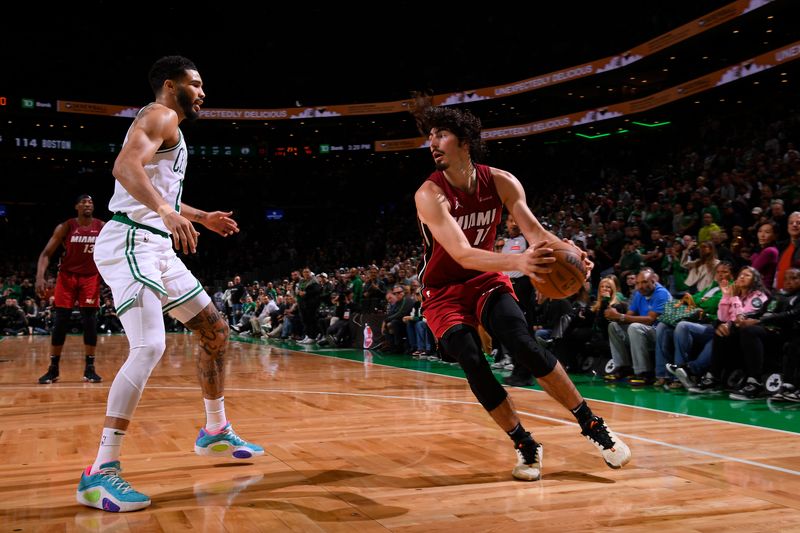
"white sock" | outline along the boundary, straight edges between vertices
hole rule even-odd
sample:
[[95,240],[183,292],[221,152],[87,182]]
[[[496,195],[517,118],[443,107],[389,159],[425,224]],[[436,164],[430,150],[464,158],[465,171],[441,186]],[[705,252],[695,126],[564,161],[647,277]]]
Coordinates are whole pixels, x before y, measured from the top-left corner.
[[96,459],[92,466],[91,471],[92,474],[96,473],[103,464],[113,461],[119,461],[122,440],[125,435],[125,431],[119,429],[107,428],[103,428],[101,440]]
[[227,424],[224,405],[224,396],[217,399],[204,399],[207,420],[205,428],[207,431],[216,432],[222,429]]

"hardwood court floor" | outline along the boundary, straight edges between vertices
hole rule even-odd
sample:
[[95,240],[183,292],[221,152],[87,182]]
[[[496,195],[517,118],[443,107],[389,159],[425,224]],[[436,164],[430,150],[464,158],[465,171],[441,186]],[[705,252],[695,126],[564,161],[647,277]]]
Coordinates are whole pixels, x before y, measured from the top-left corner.
[[572,416],[539,390],[513,389],[513,398],[527,426],[544,445],[544,478],[537,483],[514,481],[509,473],[516,459],[510,442],[477,403],[462,378],[378,364],[370,352],[356,360],[306,353],[263,344],[231,342],[228,355],[226,409],[238,433],[267,448],[264,457],[238,462],[197,457],[192,446],[204,416],[194,368],[195,346],[190,335],[169,335],[166,354],[152,376],[124,442],[122,456],[125,478],[152,498],[154,505],[140,512],[115,515],[77,505],[74,492],[82,469],[93,460],[101,430],[108,387],[128,348],[124,336],[100,337],[97,370],[106,380],[99,385],[80,382],[83,362],[79,337],[69,337],[62,359],[61,382],[46,387],[35,384],[48,365],[48,337],[0,339],[0,531],[353,531],[364,532],[609,531],[800,531],[800,432],[764,428],[606,402],[592,402],[593,408],[629,443],[635,458],[621,471],[607,468],[594,448],[580,434]]

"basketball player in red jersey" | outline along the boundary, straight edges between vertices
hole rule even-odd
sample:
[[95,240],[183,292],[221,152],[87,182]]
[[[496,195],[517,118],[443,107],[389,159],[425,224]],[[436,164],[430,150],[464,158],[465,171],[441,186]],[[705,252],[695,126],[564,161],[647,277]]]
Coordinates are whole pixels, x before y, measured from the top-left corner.
[[66,221],[57,226],[38,259],[35,287],[38,294],[42,295],[45,290],[45,274],[52,256],[61,245],[65,249],[60,260],[55,290],[55,317],[51,337],[51,361],[47,372],[39,378],[39,384],[49,384],[59,380],[59,364],[72,309],[77,301],[81,313],[86,360],[83,380],[93,383],[101,382],[102,378],[95,372],[94,359],[97,338],[96,327],[96,320],[99,304],[100,276],[93,258],[94,243],[105,222],[93,217],[94,204],[91,195],[83,194],[77,198],[75,207],[78,217]]
[[[423,238],[424,257],[417,274],[422,284],[423,309],[429,325],[445,351],[458,360],[476,397],[493,419],[512,438],[519,460],[511,473],[516,479],[540,480],[542,465],[542,447],[522,425],[510,397],[494,376],[483,353],[477,329],[479,324],[511,351],[516,361],[530,369],[544,390],[575,416],[585,437],[598,448],[609,467],[620,468],[630,460],[630,450],[587,405],[554,355],[536,342],[516,301],[510,279],[501,271],[518,271],[544,282],[538,275],[548,272],[548,264],[555,261],[545,243],[559,240],[556,236],[545,230],[527,206],[524,189],[516,177],[506,171],[475,163],[482,151],[480,120],[469,112],[447,107],[434,107],[421,101],[415,112],[420,131],[428,137],[436,169],[415,193],[419,227]],[[535,244],[521,254],[498,254],[491,251],[504,206],[513,216],[527,241]],[[589,271],[593,266],[584,256]]]

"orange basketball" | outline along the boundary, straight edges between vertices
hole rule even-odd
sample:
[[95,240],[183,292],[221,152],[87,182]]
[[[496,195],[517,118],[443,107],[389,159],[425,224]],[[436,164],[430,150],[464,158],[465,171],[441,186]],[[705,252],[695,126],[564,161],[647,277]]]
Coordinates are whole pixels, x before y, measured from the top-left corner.
[[575,294],[586,281],[586,267],[581,259],[582,252],[579,248],[564,241],[557,242],[549,243],[545,246],[551,248],[556,261],[548,265],[552,271],[548,274],[538,274],[547,282],[541,283],[531,278],[534,285],[538,292],[551,299],[563,299]]

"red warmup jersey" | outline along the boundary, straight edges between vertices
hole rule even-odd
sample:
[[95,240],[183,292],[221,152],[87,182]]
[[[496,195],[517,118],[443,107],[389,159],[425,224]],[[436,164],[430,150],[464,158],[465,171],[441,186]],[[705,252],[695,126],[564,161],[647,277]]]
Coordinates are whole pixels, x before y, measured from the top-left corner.
[[82,275],[97,275],[98,271],[93,259],[94,244],[104,224],[101,220],[93,218],[91,224],[87,226],[80,225],[77,219],[71,219],[66,222],[69,228],[63,244],[65,250],[59,264],[59,271]]
[[[441,188],[450,204],[450,212],[461,228],[472,247],[492,251],[496,236],[496,229],[501,220],[503,205],[495,186],[490,167],[477,164],[477,185],[474,194],[469,194],[450,185],[442,171],[436,171],[428,178]],[[418,219],[419,228],[423,238],[423,261],[420,266],[418,276],[422,286],[436,288],[466,281],[484,273],[464,268],[448,254],[442,246],[435,241],[429,228]]]

